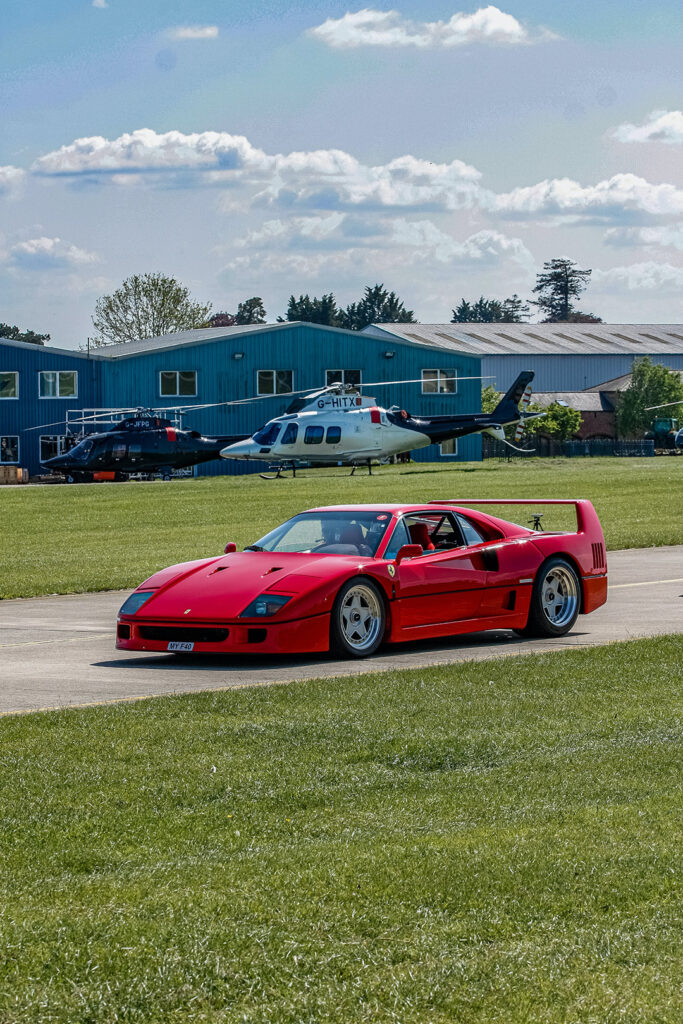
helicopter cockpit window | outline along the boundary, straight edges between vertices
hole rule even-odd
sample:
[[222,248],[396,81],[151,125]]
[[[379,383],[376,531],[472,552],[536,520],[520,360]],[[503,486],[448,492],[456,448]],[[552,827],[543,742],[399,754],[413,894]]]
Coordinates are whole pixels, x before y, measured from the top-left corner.
[[125,444],[115,443],[113,447],[112,454],[114,459],[121,459],[125,457],[127,448]]
[[71,450],[70,457],[73,458],[86,459],[94,447],[94,443],[92,439],[84,439]]
[[323,441],[324,429],[322,426],[308,426],[305,431],[304,440],[304,444],[319,444]]
[[294,423],[289,423],[287,426],[281,442],[284,445],[294,444],[296,442],[298,434],[298,426]]
[[275,423],[270,423],[258,431],[253,437],[254,441],[263,446],[272,446],[276,441],[280,431],[280,425]]
[[331,426],[327,428],[326,439],[326,443],[331,444],[338,444],[341,439],[341,427],[337,426]]
[[369,511],[360,513],[326,512],[302,513],[272,531],[253,545],[252,549],[273,552],[308,552],[314,554],[331,554],[373,557],[391,520],[390,514]]

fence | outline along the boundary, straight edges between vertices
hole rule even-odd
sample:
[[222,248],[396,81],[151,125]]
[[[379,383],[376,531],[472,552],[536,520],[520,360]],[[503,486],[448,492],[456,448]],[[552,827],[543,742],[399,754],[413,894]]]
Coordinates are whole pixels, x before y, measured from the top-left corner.
[[651,440],[625,440],[603,439],[561,441],[540,437],[524,442],[530,446],[528,450],[516,451],[500,441],[484,436],[482,440],[482,459],[494,458],[508,460],[518,458],[563,456],[568,457],[587,457],[604,456],[627,457],[647,457],[655,455],[655,442]]

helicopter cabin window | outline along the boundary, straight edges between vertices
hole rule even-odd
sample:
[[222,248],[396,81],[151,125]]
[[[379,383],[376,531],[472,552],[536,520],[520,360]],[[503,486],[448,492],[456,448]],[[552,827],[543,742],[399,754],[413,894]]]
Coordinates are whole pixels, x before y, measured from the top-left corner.
[[298,434],[298,426],[294,423],[289,423],[287,426],[281,442],[284,445],[294,444],[296,442]]
[[356,387],[361,385],[362,379],[361,369],[334,369],[330,370],[326,370],[326,387],[336,383],[342,383],[342,384]]
[[49,398],[76,398],[78,394],[78,371],[39,371],[39,395],[40,399]]
[[457,438],[455,439],[450,439],[443,441],[440,445],[440,455],[447,457],[456,457],[458,453],[458,449]]
[[19,459],[19,440],[18,436],[5,435],[0,437],[0,464],[11,463],[18,463]]
[[66,435],[42,435],[39,439],[40,463],[44,462],[51,458],[64,454],[66,450]]
[[280,425],[275,423],[270,423],[254,434],[253,438],[260,446],[272,446],[277,440],[280,430]]
[[17,399],[19,396],[19,376],[18,372],[11,371],[9,372],[0,372],[0,399]]
[[422,380],[422,394],[455,394],[457,391],[457,372],[453,369],[423,369],[421,374]]
[[257,373],[257,395],[273,395],[291,393],[293,389],[293,370],[259,370]]
[[162,397],[197,397],[197,371],[160,371],[160,379],[159,392]]
[[308,426],[305,431],[304,440],[304,444],[319,444],[323,441],[324,429],[322,426]]
[[326,437],[326,443],[331,444],[338,444],[341,439],[341,426],[331,426],[327,428]]

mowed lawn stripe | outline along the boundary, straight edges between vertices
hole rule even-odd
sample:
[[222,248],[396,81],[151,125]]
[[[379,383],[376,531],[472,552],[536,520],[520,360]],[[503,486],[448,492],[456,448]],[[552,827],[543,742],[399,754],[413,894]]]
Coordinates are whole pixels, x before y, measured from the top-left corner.
[[[200,478],[170,482],[0,488],[0,527],[2,543],[1,598],[135,587],[150,574],[169,564],[220,553],[229,539],[244,547],[296,512],[322,504],[372,502],[416,502],[441,498],[589,498],[594,502],[605,531],[608,550],[683,543],[683,519],[677,513],[676,498],[683,484],[683,459],[578,458],[574,459],[541,459],[508,464],[492,460],[447,467],[431,464],[380,467],[370,478],[360,472],[351,478],[348,469],[306,470],[294,480],[263,481],[257,476]],[[575,528],[575,518],[569,509],[545,509],[543,521],[546,528]],[[525,508],[490,509],[493,513],[525,523],[531,514]]]
[[15,1022],[203,1021],[296,1022],[462,1022],[677,1021],[683,1010],[680,987],[681,699],[683,636],[577,651],[310,682],[269,688],[156,699],[136,704],[35,714],[0,721],[0,931],[5,957],[0,960],[0,1019]]

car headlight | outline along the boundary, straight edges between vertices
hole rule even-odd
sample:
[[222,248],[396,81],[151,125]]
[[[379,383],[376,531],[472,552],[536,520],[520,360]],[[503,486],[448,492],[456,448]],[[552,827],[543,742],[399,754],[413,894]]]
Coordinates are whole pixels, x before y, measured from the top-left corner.
[[131,615],[138,611],[147,600],[152,597],[155,592],[153,589],[149,591],[141,591],[135,592],[129,596],[122,606],[119,611],[119,615]]
[[258,597],[247,606],[242,612],[239,617],[267,617],[276,614],[287,602],[291,600],[292,595],[269,594],[265,594]]

